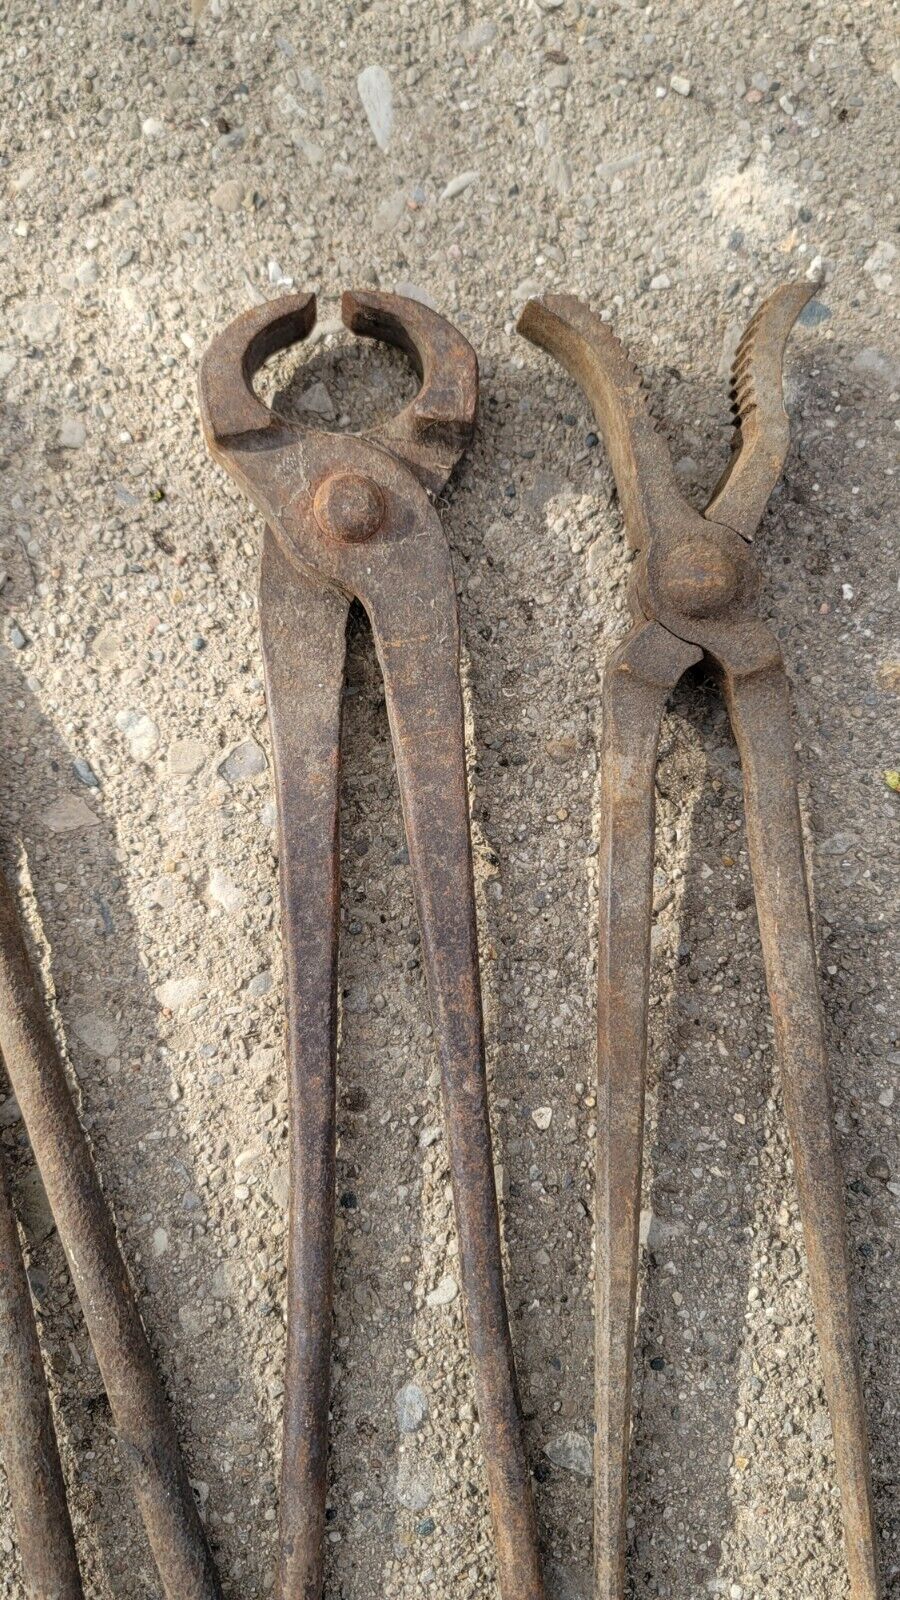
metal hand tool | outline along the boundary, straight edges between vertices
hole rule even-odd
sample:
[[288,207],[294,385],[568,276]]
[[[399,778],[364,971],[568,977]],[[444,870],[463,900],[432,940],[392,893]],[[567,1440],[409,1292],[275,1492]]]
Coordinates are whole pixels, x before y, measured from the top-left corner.
[[877,1600],[876,1545],[864,1411],[855,1347],[841,1181],[834,1145],[824,1032],[797,794],[787,680],[778,642],[753,609],[759,581],[749,545],[788,455],[789,427],[782,396],[782,360],[789,331],[815,287],[794,283],[775,290],[754,316],[737,348],[732,375],[737,428],[733,457],[702,515],[681,496],[667,449],[651,418],[639,376],[610,328],[575,297],[553,295],[526,304],[518,330],[561,362],[591,400],[610,457],[629,541],[637,550],[630,597],[634,626],[607,662],[603,692],[599,926],[596,1336],[595,1565],[597,1600],[621,1600],[626,1550],[626,1498],[639,1229],[654,841],[654,780],[661,720],[669,693],[688,669],[705,659],[720,677],[743,768],[748,845],[833,1432],[852,1600]]
[[312,431],[273,413],[252,391],[252,377],[269,355],[303,339],[315,322],[314,296],[290,296],[248,311],[216,338],[204,356],[200,376],[201,414],[208,447],[265,517],[260,586],[260,616],[278,801],[291,1098],[291,1207],[289,1229],[288,1334],[277,1592],[281,1600],[320,1600],[323,1584],[335,1196],[336,972],[339,911],[338,827],[341,717],[348,608],[356,598],[368,614],[384,681],[441,1072],[468,1330],[503,1600],[539,1600],[542,1590],[530,1482],[522,1444],[513,1357],[505,1302],[487,1099],[461,694],[457,606],[449,550],[429,495],[440,492],[472,435],[477,396],[477,359],[465,339],[445,320],[415,301],[389,295],[349,293],[343,296],[342,317],[350,331],[401,347],[422,378],[417,398],[385,425],[355,437]]
[[0,1458],[6,1473],[28,1600],[84,1600],[54,1426],[28,1283],[20,1248],[17,1225],[3,1164],[0,1160],[0,1425]]
[[[68,1086],[44,1003],[38,991],[20,929],[15,901],[4,874],[0,871],[0,1051],[26,1127],[106,1389],[119,1444],[168,1600],[221,1600],[221,1593],[167,1406],[119,1246],[114,1225]],[[44,1518],[53,1524],[59,1584],[34,1588],[38,1600],[77,1600],[79,1592],[74,1553],[66,1549],[67,1516],[58,1460],[51,1446],[52,1428],[37,1381],[30,1303],[26,1309],[14,1221],[0,1198],[0,1289],[0,1356],[17,1386],[23,1422],[33,1436],[32,1482],[25,1497],[22,1474],[28,1475],[27,1441],[10,1428],[11,1455],[4,1427],[0,1429],[14,1501],[18,1481],[23,1562],[28,1562],[28,1580],[37,1586],[51,1556],[49,1547],[40,1553],[35,1507],[45,1500]]]

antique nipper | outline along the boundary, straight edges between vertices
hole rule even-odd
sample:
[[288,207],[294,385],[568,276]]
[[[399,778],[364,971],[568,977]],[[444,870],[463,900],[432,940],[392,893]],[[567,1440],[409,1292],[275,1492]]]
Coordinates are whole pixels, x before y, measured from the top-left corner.
[[208,447],[265,517],[260,580],[260,618],[278,803],[291,1091],[291,1211],[289,1229],[288,1333],[277,1589],[278,1600],[319,1600],[323,1585],[334,1235],[340,744],[348,610],[355,598],[368,614],[384,681],[441,1072],[467,1322],[503,1600],[540,1600],[542,1590],[530,1482],[522,1445],[513,1359],[505,1301],[488,1115],[460,678],[457,607],[449,549],[431,500],[443,487],[472,435],[478,388],[476,357],[466,340],[444,319],[417,302],[390,294],[346,293],[342,316],[350,331],[398,346],[409,355],[422,381],[415,400],[384,426],[356,436],[317,432],[274,414],[253,392],[252,378],[268,356],[305,338],[315,321],[315,297],[297,294],[256,307],[235,320],[210,344],[200,370],[201,415]]

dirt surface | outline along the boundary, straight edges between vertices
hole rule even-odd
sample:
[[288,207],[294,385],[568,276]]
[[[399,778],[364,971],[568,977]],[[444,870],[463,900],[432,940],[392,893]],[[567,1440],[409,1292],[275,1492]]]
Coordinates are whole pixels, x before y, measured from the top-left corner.
[[[254,1600],[272,1590],[283,1363],[286,1106],[273,798],[255,607],[259,521],[202,449],[195,396],[199,352],[233,314],[291,284],[318,290],[327,326],[343,287],[374,285],[427,297],[467,333],[483,362],[479,432],[442,510],[458,581],[471,731],[471,779],[495,1140],[502,1176],[510,1306],[551,1596],[590,1596],[594,955],[598,689],[607,651],[626,626],[627,555],[610,475],[582,395],[512,329],[528,293],[566,288],[607,311],[643,367],[687,493],[701,505],[728,452],[727,367],[737,334],[765,292],[789,277],[825,277],[788,351],[791,460],[759,535],[764,611],[784,644],[795,704],[887,1596],[900,1594],[898,1255],[900,1203],[896,806],[882,771],[899,766],[895,467],[898,93],[895,16],[889,3],[437,4],[211,4],[197,23],[161,0],[36,7],[6,0],[0,40],[0,219],[2,856],[15,879],[228,1595]],[[632,1600],[840,1600],[846,1593],[833,1461],[749,878],[737,757],[718,696],[700,672],[675,695],[661,755],[643,1293],[637,1352],[629,1581]],[[490,1536],[459,1296],[436,1306],[426,1296],[458,1270],[431,1034],[381,684],[366,626],[353,622],[346,718],[338,1260],[328,1596],[371,1600],[494,1594]],[[4,1101],[0,1138],[15,1181],[89,1600],[160,1595],[116,1451],[106,1402],[14,1101]],[[394,409],[412,387],[403,361],[339,335],[269,378],[327,426],[356,427]],[[24,1600],[5,1487],[0,1482],[0,1595]]]

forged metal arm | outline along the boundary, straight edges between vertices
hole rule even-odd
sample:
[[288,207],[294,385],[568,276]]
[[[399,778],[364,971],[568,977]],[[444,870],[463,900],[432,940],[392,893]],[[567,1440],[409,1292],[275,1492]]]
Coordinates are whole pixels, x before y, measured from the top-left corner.
[[167,1600],[221,1600],[221,1592],[166,1400],[118,1242],[116,1231],[71,1094],[44,1003],[38,990],[21,933],[15,901],[4,874],[0,873],[0,1050],[23,1117],[103,1379],[122,1455]]
[[668,695],[685,671],[701,659],[701,651],[678,640],[655,623],[637,626],[611,655],[604,675],[601,753],[601,809],[599,851],[598,1008],[595,1330],[595,1600],[622,1600],[625,1572],[627,1483],[640,1212],[655,819],[655,773],[661,722]]
[[254,307],[234,319],[208,346],[201,361],[198,381],[202,427],[210,453],[221,462],[226,451],[248,435],[266,433],[280,426],[280,419],[254,392],[252,379],[270,356],[306,338],[316,322],[316,295],[288,295]]
[[288,1020],[291,1198],[289,1233],[287,1338],[277,1587],[277,1600],[317,1600],[323,1588],[335,1211],[335,1098],[339,900],[339,804],[340,736],[348,599],[303,574],[283,552],[270,529],[264,535],[260,596],[260,621],[278,800],[282,928]]
[[724,674],[725,695],[743,767],[747,832],[760,932],[809,1267],[809,1276],[833,1431],[852,1600],[878,1600],[877,1541],[870,1482],[866,1419],[856,1354],[855,1324],[849,1278],[842,1180],[835,1150],[824,1031],[797,796],[788,684],[782,667],[750,675]]
[[443,542],[435,548],[436,562],[407,560],[403,583],[385,591],[370,614],[384,683],[414,885],[439,1064],[458,1234],[463,1295],[496,1545],[499,1586],[503,1600],[543,1600],[543,1588],[529,1473],[523,1446],[514,1361],[504,1293],[500,1236],[487,1100],[483,1028],[461,690],[459,676],[457,607],[449,554]]

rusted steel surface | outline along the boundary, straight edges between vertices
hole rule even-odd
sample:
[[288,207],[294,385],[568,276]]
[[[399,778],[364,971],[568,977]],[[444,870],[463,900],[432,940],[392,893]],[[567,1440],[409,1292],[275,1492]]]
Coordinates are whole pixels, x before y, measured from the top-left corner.
[[167,1406],[99,1179],[71,1096],[44,1004],[37,988],[20,929],[14,897],[4,875],[0,871],[0,1050],[25,1123],[105,1386],[120,1447],[168,1600],[220,1600],[221,1593]]
[[551,296],[527,303],[519,331],[562,363],[588,394],[607,446],[630,541],[637,551],[630,596],[634,627],[607,663],[603,693],[599,926],[596,1335],[595,1592],[598,1600],[623,1600],[626,1561],[626,1504],[646,1067],[654,824],[654,782],[660,726],[668,694],[687,669],[704,658],[719,674],[742,762],[749,852],[826,1387],[832,1421],[852,1600],[878,1600],[879,1585],[865,1415],[856,1355],[841,1176],[835,1152],[822,1012],[797,794],[787,678],[776,638],[753,610],[759,579],[749,544],[786,460],[790,431],[782,396],[782,360],[790,328],[816,288],[806,283],[779,287],[759,308],[738,347],[732,374],[737,430],[732,460],[701,515],[680,494],[667,447],[652,421],[640,377],[609,327],[573,296]]
[[28,1600],[84,1600],[56,1438],[27,1277],[21,1253],[17,1226],[3,1164],[0,1158],[0,1460],[6,1474]]
[[460,680],[457,606],[449,550],[428,494],[441,490],[473,430],[478,384],[476,356],[459,332],[429,309],[402,297],[361,293],[343,296],[342,318],[350,330],[397,345],[410,356],[422,380],[416,399],[385,426],[357,437],[313,432],[272,413],[252,392],[252,376],[268,353],[302,338],[314,323],[314,298],[295,295],[254,309],[232,323],[205,353],[200,376],[201,415],[209,451],[243,488],[266,520],[261,563],[260,616],[278,800],[291,1102],[291,1209],[289,1229],[288,1332],[277,1590],[278,1600],[320,1600],[323,1581],[334,1232],[340,741],[347,613],[352,600],[361,601],[370,621],[382,672],[409,850],[438,1053],[460,1250],[461,1276],[497,1553],[498,1574],[503,1600],[539,1600],[543,1593],[529,1475],[523,1449],[513,1356],[505,1302],[488,1111]]

